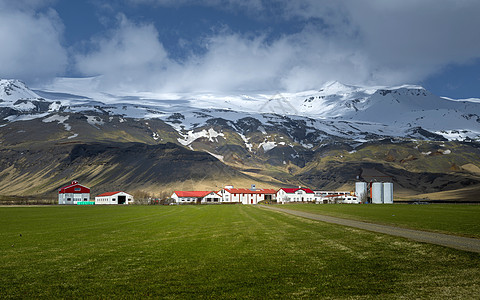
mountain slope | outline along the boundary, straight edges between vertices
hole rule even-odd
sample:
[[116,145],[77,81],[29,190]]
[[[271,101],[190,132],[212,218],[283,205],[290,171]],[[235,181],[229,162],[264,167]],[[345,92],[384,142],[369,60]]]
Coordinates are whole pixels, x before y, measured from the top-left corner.
[[[396,192],[406,196],[475,186],[479,182],[480,158],[478,146],[480,127],[480,104],[473,101],[456,101],[435,96],[419,86],[383,87],[368,88],[343,85],[337,82],[328,83],[318,91],[273,95],[168,95],[172,98],[157,98],[153,95],[108,95],[87,91],[83,94],[79,90],[33,91],[18,81],[0,80],[0,143],[3,156],[0,177],[0,195],[53,195],[56,187],[72,179],[84,179],[97,190],[102,191],[120,186],[124,189],[147,190],[162,193],[183,187],[213,189],[232,183],[248,186],[257,181],[265,186],[308,185],[313,188],[351,188],[357,177],[361,179],[364,170],[373,170],[397,184]],[[213,160],[206,162],[188,159],[203,155]],[[161,151],[173,151],[171,156],[160,156]],[[166,170],[172,173],[171,177],[161,175]],[[198,170],[202,170],[204,177],[196,177]],[[175,143],[176,151],[166,149]],[[139,156],[138,164],[129,158]],[[163,158],[176,162],[170,166]],[[187,155],[178,149],[188,149]],[[86,156],[74,153],[93,153]],[[76,158],[68,163],[73,154]],[[156,156],[158,161],[149,159]]]

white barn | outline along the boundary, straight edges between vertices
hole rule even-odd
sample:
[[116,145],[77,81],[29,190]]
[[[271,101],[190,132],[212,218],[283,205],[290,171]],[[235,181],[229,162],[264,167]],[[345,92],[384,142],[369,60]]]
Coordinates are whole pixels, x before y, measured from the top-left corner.
[[77,204],[77,202],[86,201],[90,201],[90,188],[84,186],[78,183],[78,181],[72,181],[71,184],[61,188],[58,191],[58,204]]
[[117,191],[115,192],[109,192],[101,194],[95,197],[95,205],[109,205],[116,204],[127,205],[134,201],[134,197],[131,195],[125,192],[121,191]]

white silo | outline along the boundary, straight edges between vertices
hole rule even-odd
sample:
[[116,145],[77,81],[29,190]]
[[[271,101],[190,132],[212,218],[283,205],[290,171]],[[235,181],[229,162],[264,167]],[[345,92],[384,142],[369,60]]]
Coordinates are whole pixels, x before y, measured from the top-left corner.
[[393,183],[389,182],[385,182],[384,184],[383,182],[383,203],[388,204],[393,204]]
[[379,182],[374,182],[372,185],[372,203],[377,204],[382,204],[383,202],[383,183]]
[[365,182],[356,182],[355,187],[355,193],[356,197],[360,200],[363,200],[365,195],[367,195],[367,183]]

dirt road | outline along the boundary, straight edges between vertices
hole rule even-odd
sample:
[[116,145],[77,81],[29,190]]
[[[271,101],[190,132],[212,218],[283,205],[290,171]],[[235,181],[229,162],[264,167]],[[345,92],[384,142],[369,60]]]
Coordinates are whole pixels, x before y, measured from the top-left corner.
[[358,228],[370,231],[402,237],[416,241],[429,243],[467,251],[480,253],[480,239],[470,238],[451,235],[417,230],[407,229],[399,227],[369,223],[358,221],[310,213],[272,206],[262,205],[258,207],[286,213],[314,220]]

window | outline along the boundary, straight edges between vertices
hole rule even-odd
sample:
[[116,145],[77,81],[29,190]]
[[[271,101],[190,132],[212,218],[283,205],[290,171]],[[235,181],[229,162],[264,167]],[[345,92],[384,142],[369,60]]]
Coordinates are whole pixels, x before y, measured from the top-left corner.
[[77,191],[81,191],[81,188],[76,188],[74,189],[77,193]]
[[71,198],[67,198],[67,201],[71,201]]

